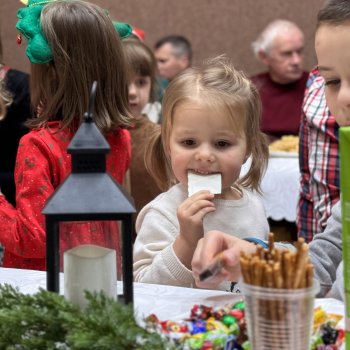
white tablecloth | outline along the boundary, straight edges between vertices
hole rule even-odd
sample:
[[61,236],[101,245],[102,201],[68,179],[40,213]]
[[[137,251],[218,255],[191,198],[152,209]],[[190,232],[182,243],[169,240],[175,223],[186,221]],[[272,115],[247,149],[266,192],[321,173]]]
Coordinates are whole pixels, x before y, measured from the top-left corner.
[[[191,308],[194,304],[201,303],[211,306],[218,305],[223,305],[232,301],[241,299],[241,296],[221,291],[198,289],[177,287],[162,285],[139,283],[134,283],[134,306],[138,320],[142,320],[146,316],[154,312],[160,319],[180,319],[188,316]],[[0,268],[0,284],[6,283],[18,287],[20,291],[24,293],[33,294],[38,291],[40,287],[46,289],[46,272],[39,271],[4,268]],[[60,286],[61,294],[64,294],[64,277],[62,273],[60,275]],[[117,286],[118,293],[122,293],[122,283],[118,281]]]
[[[296,218],[296,211],[299,193],[299,170],[298,157],[296,156],[280,156],[270,157],[268,167],[262,181],[261,186],[263,193],[262,199],[266,211],[267,217],[277,221],[284,220],[291,222],[295,222]],[[248,160],[242,169],[241,175],[246,173],[250,166],[250,162]]]
[[[195,304],[203,304],[209,306],[219,306],[242,299],[240,295],[219,291],[177,287],[162,285],[134,283],[134,306],[136,313],[136,317],[140,323],[144,317],[154,313],[161,320],[177,320],[189,317],[191,308]],[[31,294],[35,293],[41,287],[46,289],[46,272],[27,270],[0,268],[0,284],[8,283],[19,288],[20,292]],[[326,312],[330,312],[344,315],[344,304],[338,300],[332,299],[316,299],[316,305],[322,305]],[[61,274],[60,286],[63,292],[63,274]],[[122,285],[118,281],[118,291],[122,292]]]

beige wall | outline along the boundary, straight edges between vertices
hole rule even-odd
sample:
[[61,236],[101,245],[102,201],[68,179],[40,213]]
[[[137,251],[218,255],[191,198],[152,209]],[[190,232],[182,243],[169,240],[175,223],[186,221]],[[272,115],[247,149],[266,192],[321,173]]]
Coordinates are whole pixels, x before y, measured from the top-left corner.
[[[232,58],[238,68],[243,70],[248,74],[256,73],[264,68],[255,59],[251,53],[250,44],[269,21],[278,18],[285,18],[296,22],[304,30],[306,40],[305,59],[306,69],[311,69],[315,62],[313,40],[316,15],[324,0],[164,0],[91,0],[95,3],[109,10],[112,19],[128,22],[146,31],[146,42],[152,47],[157,39],[163,35],[176,33],[187,36],[193,45],[194,55],[194,64],[200,63],[203,59],[225,53],[228,56]],[[21,46],[16,45],[17,32],[15,28],[17,8],[21,6],[19,0],[1,0],[0,5],[1,35],[2,33],[5,62],[13,67],[29,71],[29,64],[24,54],[25,44],[25,38]]]

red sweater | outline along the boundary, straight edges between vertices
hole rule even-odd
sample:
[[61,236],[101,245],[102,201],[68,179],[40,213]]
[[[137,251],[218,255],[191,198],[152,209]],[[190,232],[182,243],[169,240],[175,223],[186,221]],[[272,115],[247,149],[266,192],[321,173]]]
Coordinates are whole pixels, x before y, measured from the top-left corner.
[[308,77],[308,73],[304,72],[302,76],[298,81],[288,84],[279,84],[272,81],[268,73],[259,74],[251,77],[251,79],[258,88],[262,102],[262,113],[261,130],[265,133],[274,137],[278,138],[284,135],[298,135],[299,128],[301,120],[301,110],[306,84]]
[[[16,195],[16,209],[7,201],[4,196],[0,196],[0,242],[5,248],[3,266],[6,267],[44,270],[46,265],[45,257],[46,251],[45,219],[41,212],[48,198],[54,191],[71,172],[71,157],[67,152],[67,148],[74,134],[66,130],[53,134],[61,125],[57,122],[51,122],[48,129],[40,129],[31,131],[20,140],[15,171]],[[75,223],[60,223],[60,230],[61,266],[62,264],[62,252],[77,245],[91,243],[115,249],[120,260],[120,249],[118,228],[116,222],[101,222],[95,221],[90,223],[83,222]],[[111,149],[107,157],[107,170],[114,179],[121,183],[129,166],[131,154],[130,137],[128,130],[119,129],[106,137]]]

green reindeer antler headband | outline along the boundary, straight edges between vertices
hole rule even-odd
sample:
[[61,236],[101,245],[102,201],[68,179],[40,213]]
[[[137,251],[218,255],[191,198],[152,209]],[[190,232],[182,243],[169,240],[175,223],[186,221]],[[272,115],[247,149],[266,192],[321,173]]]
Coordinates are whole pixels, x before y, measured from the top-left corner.
[[[20,0],[28,6],[18,10],[17,16],[19,19],[15,27],[26,37],[28,44],[26,50],[26,55],[32,63],[40,64],[47,63],[53,60],[53,53],[42,31],[40,21],[41,12],[44,6],[58,0]],[[121,39],[125,38],[132,33],[132,28],[129,24],[120,22],[112,22]],[[17,42],[20,43],[21,39]]]
[[26,50],[26,54],[29,59],[32,63],[46,63],[52,61],[52,53],[51,49],[43,35],[41,28],[40,21],[40,17],[42,9],[45,5],[54,1],[46,0],[48,1],[34,0],[29,0],[27,6],[27,7],[19,9],[17,15],[19,19],[15,27],[27,38],[28,42]]
[[125,22],[123,22],[113,21],[113,25],[116,31],[121,39],[124,39],[128,37],[132,34],[133,29],[132,26]]

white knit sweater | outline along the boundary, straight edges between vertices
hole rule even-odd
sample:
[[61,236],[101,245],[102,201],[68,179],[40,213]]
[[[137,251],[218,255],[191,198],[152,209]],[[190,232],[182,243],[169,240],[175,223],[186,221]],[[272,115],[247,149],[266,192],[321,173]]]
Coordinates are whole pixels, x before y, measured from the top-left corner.
[[[176,214],[177,208],[187,197],[187,190],[182,184],[178,184],[161,194],[141,210],[136,222],[137,236],[134,247],[134,279],[138,282],[164,284],[187,287],[194,287],[194,281],[191,271],[182,264],[174,252],[173,243],[179,232],[179,225]],[[216,211],[208,214],[204,219],[204,232],[212,230],[219,230],[241,238],[254,236],[266,240],[269,229],[263,205],[258,196],[250,191],[243,189],[243,197],[238,200],[230,200],[214,199]],[[219,289],[227,289],[227,284],[223,284]]]

